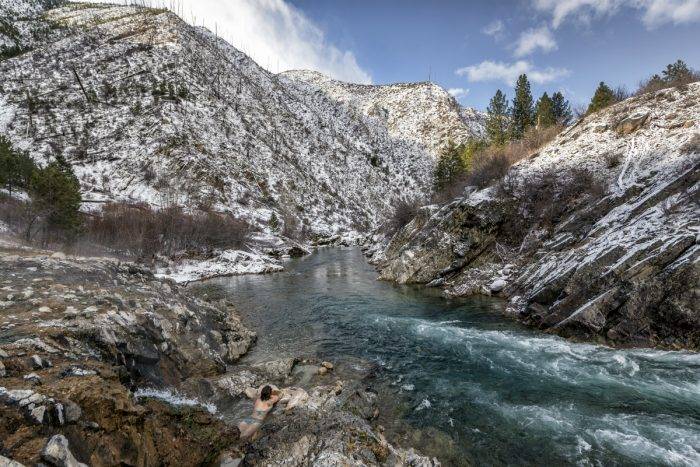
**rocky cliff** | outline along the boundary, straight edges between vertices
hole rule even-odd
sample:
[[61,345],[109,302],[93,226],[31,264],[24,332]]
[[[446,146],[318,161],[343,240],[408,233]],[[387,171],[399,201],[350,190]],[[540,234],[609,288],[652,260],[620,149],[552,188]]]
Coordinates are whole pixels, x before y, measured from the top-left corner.
[[477,293],[498,294],[509,299],[508,312],[522,321],[564,336],[597,340],[614,345],[656,345],[674,348],[700,348],[699,270],[700,250],[700,82],[690,85],[637,96],[589,116],[564,131],[553,142],[512,167],[508,175],[496,185],[479,191],[469,187],[463,196],[444,206],[429,206],[393,238],[384,252],[374,255],[382,278],[407,283],[423,283],[444,287],[447,294],[462,295]]

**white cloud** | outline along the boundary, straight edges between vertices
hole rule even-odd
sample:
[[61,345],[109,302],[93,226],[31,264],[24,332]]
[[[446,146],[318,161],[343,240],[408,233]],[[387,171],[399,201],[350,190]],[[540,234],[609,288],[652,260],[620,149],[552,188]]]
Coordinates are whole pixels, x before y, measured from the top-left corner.
[[469,92],[469,89],[461,88],[450,88],[447,92],[457,99],[467,96]]
[[548,67],[543,69],[538,69],[530,62],[521,60],[511,63],[498,62],[487,60],[476,65],[464,67],[455,71],[456,75],[466,76],[469,81],[473,82],[496,81],[501,81],[511,86],[515,84],[518,76],[524,73],[528,76],[529,80],[537,84],[544,84],[568,76],[570,73],[568,69]]
[[647,27],[652,28],[659,26],[666,23],[681,24],[695,22],[700,22],[700,0],[648,0],[643,2],[645,5],[645,10],[643,16],[643,20]]
[[[276,72],[292,69],[306,69],[315,70],[337,79],[359,83],[371,83],[372,79],[369,73],[359,65],[352,51],[340,49],[328,41],[323,30],[296,8],[284,0],[178,0],[178,10],[189,23],[195,17],[197,25],[204,25],[213,31],[217,29],[219,35],[254,59],[257,63],[271,71]],[[151,2],[152,6],[170,6],[171,1],[157,0]],[[105,3],[112,3],[116,0],[96,0]]]
[[493,37],[498,40],[502,38],[504,34],[505,29],[504,24],[501,20],[495,20],[490,23],[482,29],[482,33]]
[[642,14],[642,20],[648,28],[653,28],[667,23],[680,24],[696,22],[700,21],[700,0],[532,0],[534,6],[537,10],[551,14],[553,27],[557,28],[569,18],[579,21],[590,22],[594,17],[609,16],[615,14],[623,7],[639,10]]
[[520,36],[515,46],[514,56],[521,57],[532,54],[534,52],[538,49],[540,49],[544,52],[549,52],[557,49],[557,44],[550,30],[547,26],[541,26],[543,27],[529,29],[523,32]]

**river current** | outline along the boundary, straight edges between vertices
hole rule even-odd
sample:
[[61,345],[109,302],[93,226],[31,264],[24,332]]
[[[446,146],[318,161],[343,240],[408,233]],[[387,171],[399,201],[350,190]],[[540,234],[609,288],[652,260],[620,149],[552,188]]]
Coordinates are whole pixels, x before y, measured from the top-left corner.
[[447,300],[435,290],[397,285],[376,280],[376,273],[357,249],[325,249],[306,257],[287,261],[284,272],[271,275],[221,278],[206,282],[207,287],[216,287],[237,305],[247,325],[256,331],[260,338],[246,360],[260,361],[291,356],[319,358],[332,361],[340,367],[371,365],[376,368],[376,382],[385,403],[385,424],[394,419],[396,438],[440,459],[447,465],[469,464],[490,465],[700,465],[700,354],[651,350],[617,350],[597,345],[576,343],[520,326],[500,314],[501,302],[485,298]]

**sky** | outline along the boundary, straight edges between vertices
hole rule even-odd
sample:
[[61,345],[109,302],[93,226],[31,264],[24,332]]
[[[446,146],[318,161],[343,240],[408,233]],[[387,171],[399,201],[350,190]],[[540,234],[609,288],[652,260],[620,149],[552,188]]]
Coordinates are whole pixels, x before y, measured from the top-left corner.
[[464,105],[484,110],[497,88],[512,98],[512,84],[520,73],[528,74],[535,97],[547,92],[562,91],[575,107],[586,104],[600,81],[634,90],[640,81],[680,58],[700,70],[700,0],[493,0],[487,1],[429,0],[152,0],[151,4],[164,4],[179,12],[187,22],[208,26],[270,71],[277,72],[289,69],[312,69],[344,81],[379,84],[431,80],[447,89]]

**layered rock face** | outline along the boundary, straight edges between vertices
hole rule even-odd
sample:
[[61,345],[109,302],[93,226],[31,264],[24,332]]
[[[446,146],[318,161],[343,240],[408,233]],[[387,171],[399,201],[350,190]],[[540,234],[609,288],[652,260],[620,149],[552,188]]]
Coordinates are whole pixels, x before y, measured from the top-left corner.
[[634,97],[588,117],[568,129],[540,151],[515,165],[498,185],[479,191],[468,189],[464,196],[443,207],[427,207],[392,239],[385,251],[374,256],[383,279],[445,286],[447,294],[497,293],[510,298],[508,311],[525,322],[565,336],[593,339],[616,345],[654,345],[697,349],[700,345],[699,274],[700,240],[700,84],[695,84]]

